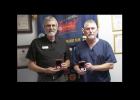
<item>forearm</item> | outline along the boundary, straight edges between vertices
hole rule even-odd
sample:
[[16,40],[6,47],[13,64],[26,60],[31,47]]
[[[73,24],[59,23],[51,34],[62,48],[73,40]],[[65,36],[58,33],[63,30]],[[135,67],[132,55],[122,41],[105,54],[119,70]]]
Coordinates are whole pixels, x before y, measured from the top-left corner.
[[78,71],[79,69],[80,71],[79,66],[80,65],[75,65],[74,68],[74,70]]
[[70,67],[70,60],[66,60],[65,62],[67,67]]
[[44,72],[46,69],[39,66],[33,61],[30,60],[29,59],[28,64],[29,69],[30,69],[36,72]]
[[98,71],[106,71],[110,69],[113,69],[113,63],[103,63],[105,64],[98,65],[94,65],[92,66],[93,70]]

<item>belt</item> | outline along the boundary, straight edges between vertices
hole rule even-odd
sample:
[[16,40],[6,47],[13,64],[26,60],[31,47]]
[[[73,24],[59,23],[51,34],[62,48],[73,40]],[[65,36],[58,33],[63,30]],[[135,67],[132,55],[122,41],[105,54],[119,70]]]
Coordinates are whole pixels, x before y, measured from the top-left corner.
[[61,72],[54,74],[43,74],[41,73],[38,75],[44,79],[49,80],[55,80],[59,78],[59,77],[63,75],[63,73]]
[[54,74],[46,75],[46,77],[51,78],[49,79],[55,80],[59,78],[61,75],[62,77],[62,73],[60,74]]

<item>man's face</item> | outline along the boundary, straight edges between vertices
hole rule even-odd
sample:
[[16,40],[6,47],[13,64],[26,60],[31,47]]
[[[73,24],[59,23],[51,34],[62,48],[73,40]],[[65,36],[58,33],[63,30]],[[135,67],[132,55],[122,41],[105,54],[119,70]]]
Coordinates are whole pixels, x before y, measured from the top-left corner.
[[56,32],[57,34],[58,25],[57,27],[57,22],[54,20],[49,20],[51,21],[46,21],[44,25],[44,29],[47,35],[50,36],[55,36]]
[[97,27],[96,23],[87,23],[84,28],[83,31],[84,35],[89,39],[95,39],[97,35],[98,30]]

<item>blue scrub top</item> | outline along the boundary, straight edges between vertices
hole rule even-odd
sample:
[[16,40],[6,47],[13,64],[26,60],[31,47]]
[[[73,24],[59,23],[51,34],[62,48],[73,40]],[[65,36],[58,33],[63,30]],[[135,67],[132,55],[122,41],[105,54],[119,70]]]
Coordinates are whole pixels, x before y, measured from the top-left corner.
[[[89,62],[94,65],[100,65],[106,63],[116,63],[116,59],[112,49],[110,45],[107,41],[100,39],[99,40],[92,49],[90,49],[86,41],[83,41],[76,45],[76,46],[73,52],[72,57],[72,61],[74,65],[78,64],[78,62],[82,60],[83,62],[83,60],[87,62]],[[81,76],[81,81],[88,82],[110,82],[110,77],[109,70],[107,71],[87,71],[85,75]]]

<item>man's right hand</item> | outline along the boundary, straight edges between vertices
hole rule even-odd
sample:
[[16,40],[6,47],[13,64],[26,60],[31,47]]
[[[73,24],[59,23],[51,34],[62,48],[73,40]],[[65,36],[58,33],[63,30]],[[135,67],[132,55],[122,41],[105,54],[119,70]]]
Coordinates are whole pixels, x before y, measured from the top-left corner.
[[79,70],[81,69],[77,70],[77,73],[80,75],[84,75],[86,72],[83,70]]
[[74,68],[79,75],[83,75],[87,72],[85,71],[80,69],[79,66],[80,65],[75,65]]
[[44,73],[49,74],[53,74],[59,71],[60,71],[60,69],[53,67],[48,67],[50,68],[45,68]]

